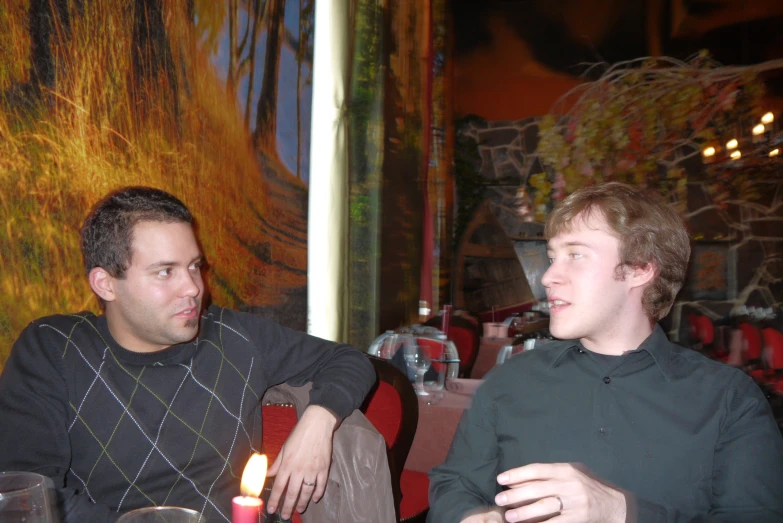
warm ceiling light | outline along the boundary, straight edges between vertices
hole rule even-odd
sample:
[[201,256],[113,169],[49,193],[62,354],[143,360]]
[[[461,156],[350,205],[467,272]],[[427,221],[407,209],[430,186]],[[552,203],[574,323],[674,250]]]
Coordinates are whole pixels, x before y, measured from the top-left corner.
[[762,124],[757,124],[757,125],[753,127],[752,131],[753,135],[760,135],[764,133],[765,131],[765,126]]
[[774,157],[778,155],[780,151],[776,148],[771,151],[770,150],[769,157]]
[[738,150],[734,150],[730,155],[731,159],[736,160],[740,158],[741,158],[741,152]]
[[773,122],[774,120],[774,116],[772,112],[768,112],[761,117],[761,122],[764,124],[769,124]]
[[715,147],[710,146],[710,147],[705,148],[702,153],[704,157],[710,157],[715,155],[716,151]]
[[726,148],[729,150],[736,149],[738,146],[738,140],[736,139],[732,139],[726,143]]

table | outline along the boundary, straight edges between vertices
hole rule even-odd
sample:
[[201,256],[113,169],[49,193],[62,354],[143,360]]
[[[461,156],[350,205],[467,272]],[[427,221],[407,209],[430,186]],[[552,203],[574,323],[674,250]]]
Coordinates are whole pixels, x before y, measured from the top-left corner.
[[487,337],[482,337],[480,343],[479,351],[473,368],[470,377],[473,379],[481,379],[495,366],[499,352],[504,347],[512,342],[513,338],[507,337],[503,338]]
[[[480,343],[479,351],[473,368],[470,377],[473,379],[483,379],[485,374],[489,372],[495,365],[497,360],[498,355],[501,349],[512,342],[513,337],[482,337]],[[548,327],[550,321],[546,318],[514,326],[514,331],[515,335],[525,334],[535,332]]]
[[[465,409],[469,408],[477,383],[469,383],[467,390],[456,392],[445,390],[431,393],[443,396],[435,404],[427,404],[433,397],[419,396],[419,418],[417,430],[404,468],[411,470],[427,473],[433,467],[443,462],[446,457],[458,424]],[[459,382],[472,382],[480,380],[455,380]]]

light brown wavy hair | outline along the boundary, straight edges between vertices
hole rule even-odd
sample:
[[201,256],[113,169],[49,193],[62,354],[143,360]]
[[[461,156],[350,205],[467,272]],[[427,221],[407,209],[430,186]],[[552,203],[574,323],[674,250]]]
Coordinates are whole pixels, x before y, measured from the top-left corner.
[[616,182],[582,188],[569,195],[550,214],[544,227],[547,240],[563,232],[569,232],[578,216],[587,219],[596,212],[605,219],[611,231],[620,241],[620,263],[617,267],[615,277],[623,280],[627,268],[640,268],[652,263],[656,275],[643,291],[642,304],[648,315],[656,321],[666,316],[685,280],[690,251],[690,241],[683,219],[671,206],[662,201],[657,194],[632,186]]

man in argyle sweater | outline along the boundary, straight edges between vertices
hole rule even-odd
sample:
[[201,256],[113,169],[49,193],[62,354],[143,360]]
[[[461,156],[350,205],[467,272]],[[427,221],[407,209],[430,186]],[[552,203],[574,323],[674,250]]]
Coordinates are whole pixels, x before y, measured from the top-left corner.
[[135,187],[111,193],[94,208],[82,227],[82,251],[90,284],[105,310],[100,317],[88,312],[42,318],[30,324],[16,341],[0,378],[0,470],[28,470],[52,477],[57,493],[59,510],[66,522],[113,522],[121,513],[143,506],[162,505],[190,507],[202,513],[202,521],[231,521],[231,497],[238,494],[241,474],[252,452],[261,450],[262,425],[260,399],[267,388],[285,382],[295,386],[313,382],[309,404],[269,472],[276,476],[267,509],[272,513],[279,508],[284,518],[323,496],[331,458],[332,435],[339,422],[359,406],[375,379],[373,368],[361,353],[349,347],[299,333],[262,318],[214,306],[203,309],[202,256],[195,238],[191,213],[179,200],[164,191]]

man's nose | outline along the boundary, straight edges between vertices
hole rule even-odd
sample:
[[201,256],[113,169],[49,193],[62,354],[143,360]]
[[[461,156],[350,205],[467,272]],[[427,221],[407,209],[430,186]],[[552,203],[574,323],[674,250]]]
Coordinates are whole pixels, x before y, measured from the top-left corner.
[[200,274],[194,275],[190,271],[186,271],[183,281],[181,291],[181,295],[189,297],[196,297],[200,294],[201,290],[201,286],[199,284],[201,280]]
[[544,273],[541,278],[542,285],[547,288],[559,282],[560,280],[559,270],[557,266],[556,262],[552,262]]

